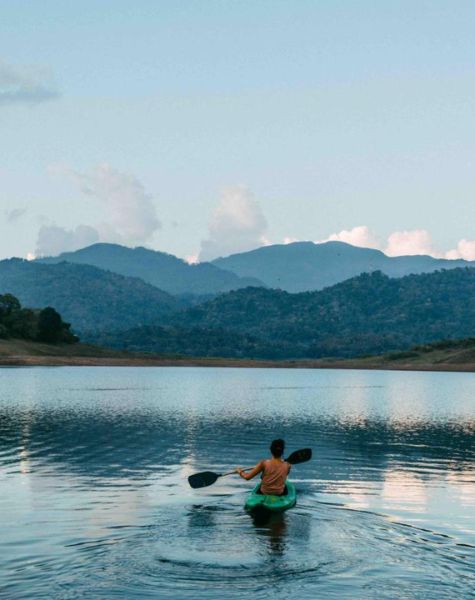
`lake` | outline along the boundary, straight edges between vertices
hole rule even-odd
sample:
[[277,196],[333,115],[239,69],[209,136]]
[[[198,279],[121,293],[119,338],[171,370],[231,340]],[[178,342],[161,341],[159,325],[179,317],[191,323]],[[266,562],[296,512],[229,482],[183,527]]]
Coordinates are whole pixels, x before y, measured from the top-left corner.
[[[475,583],[475,378],[474,374],[366,371],[205,368],[35,368],[0,368],[0,598],[167,598],[182,599],[347,598],[474,598]],[[238,466],[250,466],[267,455],[270,441],[278,436],[286,439],[288,452],[304,447],[313,448],[313,461],[293,467],[291,475],[299,493],[296,508],[267,520],[255,520],[242,509],[251,484],[235,476],[221,478],[211,487],[193,491],[186,482],[189,474],[204,470],[222,472]]]

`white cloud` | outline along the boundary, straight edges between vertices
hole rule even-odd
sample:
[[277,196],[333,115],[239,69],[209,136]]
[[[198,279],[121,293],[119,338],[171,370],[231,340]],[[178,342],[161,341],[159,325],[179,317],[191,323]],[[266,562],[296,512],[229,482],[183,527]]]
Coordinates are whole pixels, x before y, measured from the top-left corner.
[[[389,235],[385,244],[366,226],[358,226],[348,230],[343,230],[338,233],[334,233],[323,240],[316,241],[315,243],[323,243],[329,241],[341,241],[356,246],[379,249],[389,256],[426,255],[438,258],[475,260],[475,240],[469,240],[463,239],[459,241],[457,247],[444,253],[439,251],[434,245],[431,235],[427,230],[422,229],[395,231]],[[290,243],[295,238],[286,238],[284,243]]]
[[108,221],[99,225],[98,229],[103,240],[116,241],[131,245],[145,242],[161,227],[152,198],[145,190],[141,182],[133,176],[119,171],[106,164],[101,164],[88,174],[70,170],[69,173],[78,184],[82,192],[97,199],[103,203],[108,211],[109,215]]
[[108,221],[99,223],[93,226],[81,225],[71,231],[56,225],[42,226],[38,237],[37,255],[53,255],[66,251],[71,251],[99,241],[117,243],[134,246],[147,242],[161,226],[152,197],[146,193],[142,183],[132,175],[121,172],[106,164],[101,164],[89,173],[82,173],[63,166],[55,166],[50,169],[52,173],[67,175],[76,183],[82,193],[101,203],[108,213]]
[[59,96],[51,76],[49,70],[37,66],[33,67],[17,66],[8,65],[8,64],[0,60],[0,104],[34,104],[54,99]]
[[349,230],[343,230],[338,233],[334,233],[324,240],[318,241],[315,243],[321,243],[329,241],[339,241],[347,243],[354,246],[380,249],[381,245],[380,239],[370,230],[368,226],[357,226]]
[[432,240],[428,231],[423,229],[416,230],[412,230],[398,231],[393,233],[388,237],[386,249],[383,251],[389,256],[416,255],[428,255],[440,258],[440,254],[434,249]]
[[288,237],[284,237],[283,242],[284,245],[286,245],[294,243],[299,241],[299,239],[291,236],[286,236]]
[[471,261],[475,260],[475,240],[470,240],[463,239],[458,242],[457,248],[449,251],[446,253],[445,257],[449,259],[463,259]]
[[74,229],[70,230],[54,225],[45,225],[40,228],[37,241],[36,256],[55,256],[63,252],[72,251],[88,246],[99,241],[99,233],[95,228],[84,225],[79,225]]
[[217,257],[250,250],[269,243],[264,234],[267,229],[267,222],[258,203],[254,198],[250,190],[243,186],[236,186],[225,190],[220,201],[213,214],[209,228],[209,238],[201,242],[200,260],[210,260]]

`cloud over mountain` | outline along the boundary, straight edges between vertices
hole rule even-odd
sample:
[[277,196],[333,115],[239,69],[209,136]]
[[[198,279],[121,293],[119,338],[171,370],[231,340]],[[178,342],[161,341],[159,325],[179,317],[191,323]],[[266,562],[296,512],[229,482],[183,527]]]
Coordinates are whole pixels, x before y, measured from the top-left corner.
[[341,241],[355,246],[379,249],[381,244],[379,237],[374,234],[367,226],[357,226],[350,230],[343,230],[338,233],[334,233],[324,240],[319,241],[321,242],[334,241]]
[[320,243],[330,241],[339,241],[348,243],[355,246],[379,249],[389,256],[393,257],[397,256],[426,255],[437,258],[475,260],[475,240],[469,240],[463,239],[459,241],[456,248],[445,252],[438,250],[434,244],[431,234],[425,229],[404,230],[392,232],[387,238],[385,242],[366,226],[357,226],[350,230],[344,230],[332,234],[323,240],[319,240],[314,243]]
[[430,233],[426,230],[419,229],[415,230],[394,231],[387,239],[387,245],[384,251],[388,256],[413,255],[427,255],[440,257],[441,255],[434,249]]
[[90,173],[82,173],[71,170],[70,174],[84,194],[95,198],[104,204],[109,213],[108,222],[99,225],[98,230],[103,241],[121,242],[127,244],[133,244],[145,242],[161,227],[151,195],[147,194],[141,182],[135,177],[129,174],[118,171],[107,164],[101,164]]
[[73,251],[92,244],[99,241],[99,233],[95,228],[85,225],[80,225],[75,228],[70,230],[54,225],[43,225],[40,229],[38,234],[36,256],[54,256],[66,251]]
[[101,203],[108,213],[108,221],[93,225],[80,225],[74,229],[68,229],[55,225],[42,226],[39,232],[36,252],[38,256],[55,255],[64,251],[72,251],[98,241],[118,243],[131,246],[146,243],[161,226],[151,195],[147,194],[141,182],[134,176],[117,170],[107,164],[101,164],[88,173],[84,173],[63,167],[55,167],[54,172],[64,174],[73,180],[83,194]]
[[259,204],[249,189],[243,186],[236,186],[225,189],[220,201],[213,213],[209,227],[209,237],[201,243],[200,261],[210,260],[217,257],[245,251],[261,246],[267,243],[265,236],[267,228],[267,222]]
[[470,241],[465,239],[461,239],[457,244],[457,248],[450,251],[446,253],[446,257],[452,259],[456,259],[461,258],[467,260],[475,260],[475,240]]

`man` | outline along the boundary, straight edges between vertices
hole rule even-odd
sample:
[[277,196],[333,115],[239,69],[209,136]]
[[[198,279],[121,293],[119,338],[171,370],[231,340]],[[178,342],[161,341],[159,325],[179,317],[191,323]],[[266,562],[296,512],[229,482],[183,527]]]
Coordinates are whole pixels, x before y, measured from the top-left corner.
[[262,473],[261,477],[262,481],[260,488],[259,493],[266,495],[285,495],[287,491],[286,488],[286,480],[292,466],[282,459],[285,447],[285,442],[281,439],[277,439],[272,441],[270,449],[273,458],[260,461],[250,472],[246,472],[240,467],[236,468],[236,472],[245,480],[250,480],[260,473]]

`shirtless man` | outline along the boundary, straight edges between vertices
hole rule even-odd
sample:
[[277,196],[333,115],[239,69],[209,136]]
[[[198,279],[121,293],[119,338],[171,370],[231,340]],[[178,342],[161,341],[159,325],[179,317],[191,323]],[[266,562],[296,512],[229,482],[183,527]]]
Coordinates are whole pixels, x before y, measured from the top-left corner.
[[282,459],[285,447],[285,442],[281,439],[277,439],[272,441],[270,449],[273,458],[260,461],[250,472],[246,472],[240,467],[236,468],[236,472],[245,480],[250,480],[260,473],[262,473],[261,477],[262,481],[259,493],[266,495],[286,495],[286,480],[292,466]]

